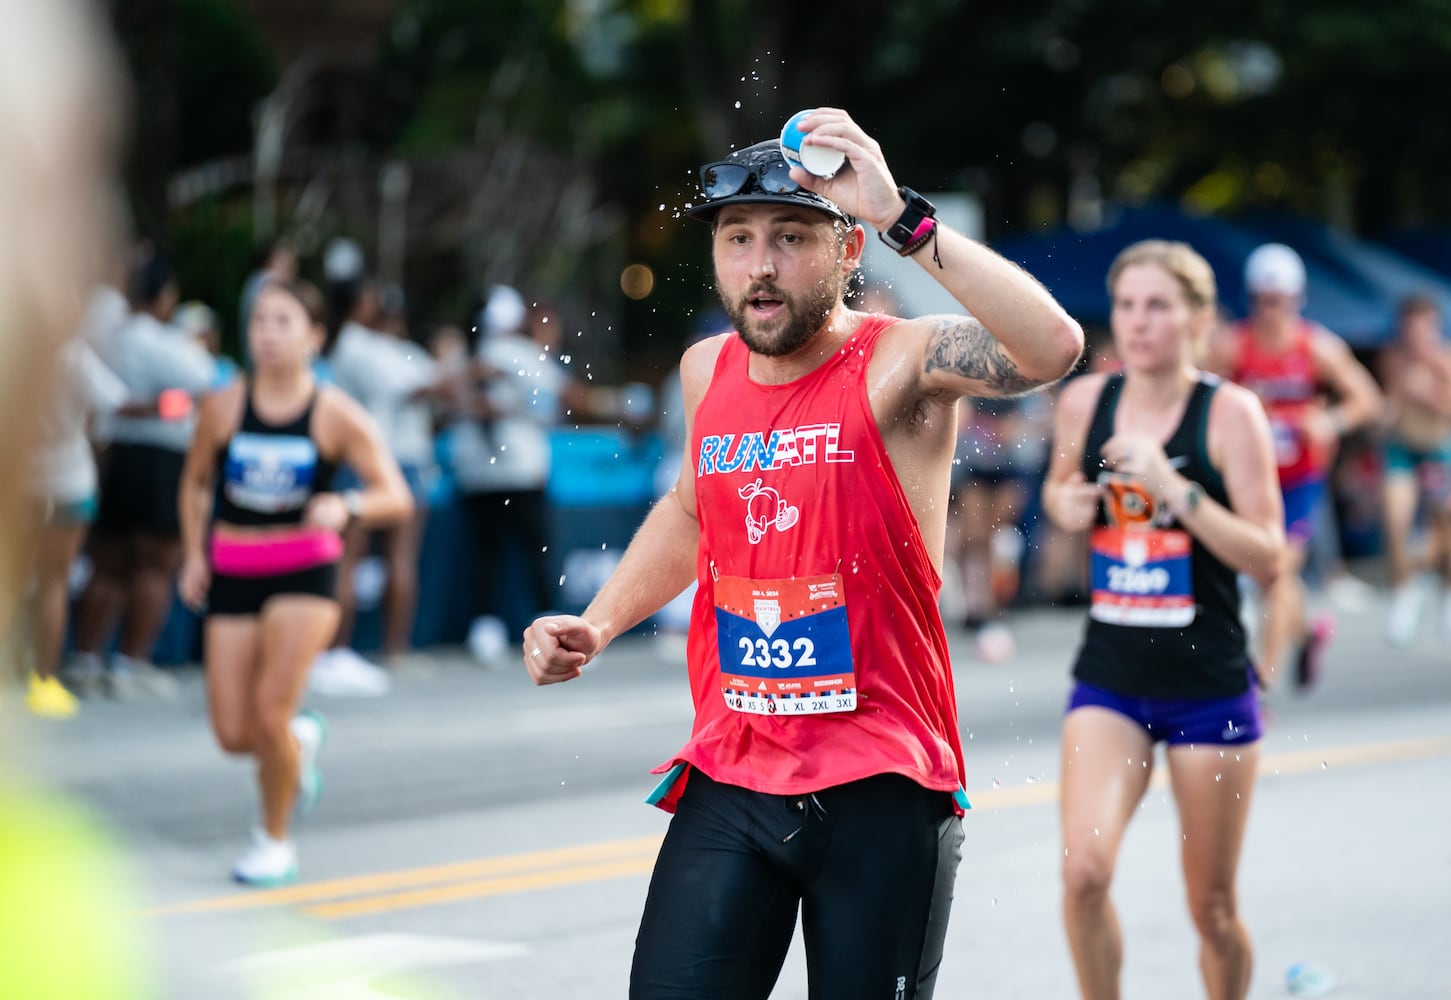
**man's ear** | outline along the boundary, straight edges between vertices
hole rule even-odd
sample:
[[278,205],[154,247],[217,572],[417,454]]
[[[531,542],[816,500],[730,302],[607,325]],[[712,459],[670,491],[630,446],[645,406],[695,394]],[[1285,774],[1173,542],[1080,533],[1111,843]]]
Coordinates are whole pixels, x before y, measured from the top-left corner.
[[843,271],[848,274],[860,267],[866,241],[865,230],[859,223],[844,235]]

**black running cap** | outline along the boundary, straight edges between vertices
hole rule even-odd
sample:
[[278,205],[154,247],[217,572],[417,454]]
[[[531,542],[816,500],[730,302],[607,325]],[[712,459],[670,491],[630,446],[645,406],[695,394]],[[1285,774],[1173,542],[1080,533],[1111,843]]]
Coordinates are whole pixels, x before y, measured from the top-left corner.
[[692,218],[711,221],[718,210],[726,205],[760,203],[793,205],[811,208],[825,213],[851,226],[856,225],[856,220],[829,199],[800,187],[791,192],[777,193],[762,189],[759,178],[775,167],[789,169],[777,139],[769,139],[731,153],[723,162],[738,163],[752,172],[753,176],[742,192],[714,199],[707,199],[686,209],[685,214]]

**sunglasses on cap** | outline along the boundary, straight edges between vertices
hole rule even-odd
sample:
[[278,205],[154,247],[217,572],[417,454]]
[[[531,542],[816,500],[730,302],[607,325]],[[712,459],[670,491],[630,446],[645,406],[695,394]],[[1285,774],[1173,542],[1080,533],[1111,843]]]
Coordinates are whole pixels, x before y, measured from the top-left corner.
[[790,168],[784,161],[768,165],[763,172],[738,162],[722,161],[705,165],[700,168],[701,188],[707,199],[714,200],[748,192],[753,189],[772,194],[791,194],[801,190],[800,185],[790,177]]

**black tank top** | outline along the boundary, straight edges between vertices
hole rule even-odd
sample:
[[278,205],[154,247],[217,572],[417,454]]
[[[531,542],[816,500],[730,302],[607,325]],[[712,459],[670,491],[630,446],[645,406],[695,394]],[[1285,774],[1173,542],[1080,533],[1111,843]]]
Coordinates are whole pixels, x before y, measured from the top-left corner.
[[[1112,431],[1125,376],[1116,373],[1105,382],[1085,445],[1081,469],[1087,480],[1105,482],[1105,499],[1100,505],[1092,540],[1092,608],[1073,675],[1083,682],[1131,696],[1158,698],[1212,698],[1239,695],[1249,687],[1249,666],[1236,573],[1177,524],[1161,502],[1146,495],[1142,488],[1107,473],[1100,452]],[[1209,408],[1219,380],[1205,374],[1193,389],[1181,421],[1164,450],[1179,473],[1202,486],[1206,495],[1228,508],[1229,502],[1221,475],[1209,462],[1207,440]]]
[[215,520],[238,526],[280,526],[300,524],[308,500],[317,493],[330,491],[336,464],[323,458],[311,434],[311,421],[317,398],[315,390],[304,411],[295,419],[283,425],[266,424],[255,412],[249,383],[242,422],[219,456],[221,471],[215,506]]

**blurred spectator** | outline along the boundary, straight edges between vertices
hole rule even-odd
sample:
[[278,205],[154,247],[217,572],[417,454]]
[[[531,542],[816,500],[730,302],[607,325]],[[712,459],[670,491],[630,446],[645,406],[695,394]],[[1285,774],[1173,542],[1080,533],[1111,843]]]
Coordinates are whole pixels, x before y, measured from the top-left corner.
[[216,312],[202,302],[188,301],[178,306],[173,316],[173,324],[200,344],[214,360],[215,374],[212,389],[219,389],[233,381],[240,373],[239,365],[221,351],[221,333]]
[[249,361],[247,335],[251,310],[261,286],[270,278],[278,278],[288,282],[298,276],[298,260],[295,248],[289,238],[279,237],[266,244],[257,255],[254,268],[244,282],[240,298],[238,321],[239,355],[245,368]]
[[517,547],[524,564],[521,585],[512,589],[519,599],[517,629],[486,620],[479,625],[489,640],[475,647],[492,661],[505,655],[497,637],[522,631],[524,623],[553,605],[554,593],[547,550],[549,539],[546,487],[550,470],[550,430],[560,421],[565,393],[571,392],[570,379],[555,354],[558,324],[539,323],[543,344],[526,334],[530,313],[521,294],[511,286],[494,286],[480,317],[476,357],[484,371],[496,373],[484,385],[466,420],[456,422],[451,435],[454,476],[476,545],[481,612],[490,618],[501,618],[501,577],[511,545]]
[[[429,353],[408,337],[401,289],[376,289],[369,282],[360,291],[358,304],[342,327],[332,353],[333,374],[338,386],[358,400],[376,421],[386,447],[402,468],[415,502],[411,519],[373,532],[350,528],[341,575],[350,576],[375,541],[380,545],[387,580],[383,592],[382,651],[388,666],[406,666],[417,604],[419,560],[431,483],[437,476],[429,399],[444,393],[443,377]],[[355,587],[345,587],[350,600],[336,646],[346,645],[357,613]]]
[[98,476],[87,429],[91,415],[118,411],[127,402],[127,386],[105,366],[83,337],[78,336],[62,348],[60,375],[48,405],[37,451],[33,456],[30,482],[37,509],[37,546],[33,600],[35,665],[28,682],[27,706],[34,714],[55,718],[71,717],[77,710],[74,696],[61,685],[57,674],[64,643],[69,612],[71,571],[89,525],[94,521],[98,506]]
[[965,399],[959,404],[960,426],[953,471],[947,564],[960,572],[964,606],[963,625],[975,634],[978,657],[989,662],[1000,662],[1013,656],[1016,646],[1005,618],[1006,609],[1017,596],[1026,542],[1020,522],[1030,499],[1046,468],[1048,418],[1047,398],[1041,395],[1019,399]]
[[[1442,335],[1442,316],[1434,299],[1414,295],[1401,305],[1397,339],[1383,354],[1381,375],[1388,402],[1382,497],[1385,550],[1393,592],[1386,624],[1386,638],[1396,645],[1409,645],[1416,638],[1431,582],[1421,579],[1422,572],[1434,571],[1442,595],[1441,626],[1443,637],[1451,641],[1451,351]],[[1413,542],[1419,517],[1426,529],[1425,551],[1418,553]]]
[[[327,350],[332,380],[337,386],[368,410],[383,435],[387,434],[376,408],[385,408],[393,380],[389,357],[378,352],[383,335],[376,330],[380,317],[379,289],[363,269],[361,251],[348,240],[334,240],[326,250],[324,267],[329,279],[327,290]],[[331,645],[314,663],[308,683],[319,693],[355,696],[377,696],[387,693],[392,683],[386,672],[357,653],[351,646],[358,605],[359,568],[367,553],[370,531],[359,524],[352,524],[343,532],[344,552],[337,569],[336,595],[341,611],[338,627]],[[353,470],[345,466],[336,471],[335,486],[340,492],[360,485]]]
[[96,688],[104,674],[101,650],[124,609],[124,622],[108,677],[111,694],[122,700],[134,694],[138,681],[161,693],[169,693],[175,681],[150,666],[153,647],[172,606],[173,582],[182,559],[176,499],[180,473],[193,428],[192,398],[207,391],[214,382],[215,362],[198,343],[168,322],[178,300],[173,268],[168,259],[152,252],[132,275],[130,300],[137,311],[115,336],[110,366],[127,386],[130,402],[153,408],[147,416],[118,417],[111,426],[112,439],[101,484],[100,507],[89,547],[94,571],[78,605],[75,633],[77,683],[87,690]]

